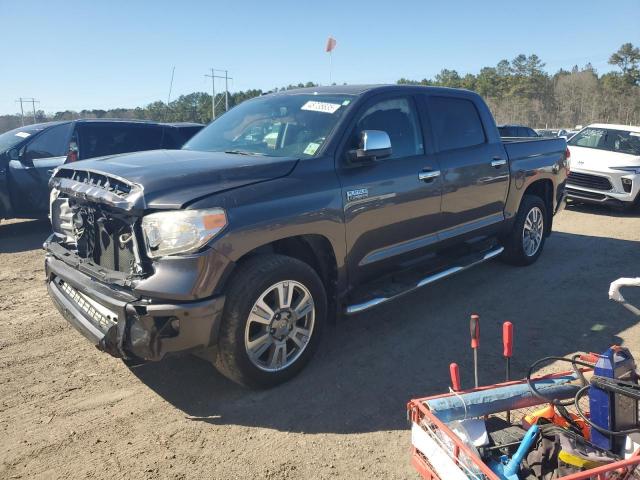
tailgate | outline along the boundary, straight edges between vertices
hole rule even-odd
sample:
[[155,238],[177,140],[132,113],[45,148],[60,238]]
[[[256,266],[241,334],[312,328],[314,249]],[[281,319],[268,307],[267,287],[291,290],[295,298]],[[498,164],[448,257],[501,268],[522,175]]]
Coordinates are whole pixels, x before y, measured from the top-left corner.
[[546,161],[540,161],[539,157],[547,158],[556,163],[559,157],[564,155],[567,148],[566,139],[560,138],[551,138],[503,139],[503,144],[508,156],[511,161],[521,160],[529,158],[536,158],[536,162],[541,162],[540,167],[547,163]]

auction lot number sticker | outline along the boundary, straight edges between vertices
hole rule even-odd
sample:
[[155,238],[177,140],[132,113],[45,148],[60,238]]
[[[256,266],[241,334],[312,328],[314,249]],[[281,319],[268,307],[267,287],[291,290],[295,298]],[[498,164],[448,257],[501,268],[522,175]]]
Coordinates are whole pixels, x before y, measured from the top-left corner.
[[303,110],[313,111],[331,114],[335,113],[341,106],[341,104],[331,103],[327,102],[313,101],[308,101],[300,108]]

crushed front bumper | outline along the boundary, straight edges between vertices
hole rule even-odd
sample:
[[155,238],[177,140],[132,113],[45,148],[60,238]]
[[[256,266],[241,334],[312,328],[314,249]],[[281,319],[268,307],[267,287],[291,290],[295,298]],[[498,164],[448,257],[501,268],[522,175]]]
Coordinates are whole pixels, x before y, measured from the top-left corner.
[[51,255],[46,255],[45,266],[49,295],[64,318],[99,349],[117,357],[157,361],[170,354],[196,351],[215,344],[224,304],[224,296],[189,302],[171,302],[164,299],[139,298],[124,289],[117,289],[97,281],[91,277],[73,268]]

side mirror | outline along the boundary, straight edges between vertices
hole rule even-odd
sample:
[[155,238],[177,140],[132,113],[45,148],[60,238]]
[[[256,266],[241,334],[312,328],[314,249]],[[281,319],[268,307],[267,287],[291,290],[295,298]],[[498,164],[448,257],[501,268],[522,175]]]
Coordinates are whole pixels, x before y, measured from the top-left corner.
[[7,153],[9,160],[19,160],[20,157],[18,149],[12,148]]
[[384,158],[389,157],[392,152],[391,142],[389,136],[385,131],[377,130],[365,130],[361,132],[360,141],[360,148],[351,152],[351,159],[356,162],[363,161],[373,161]]

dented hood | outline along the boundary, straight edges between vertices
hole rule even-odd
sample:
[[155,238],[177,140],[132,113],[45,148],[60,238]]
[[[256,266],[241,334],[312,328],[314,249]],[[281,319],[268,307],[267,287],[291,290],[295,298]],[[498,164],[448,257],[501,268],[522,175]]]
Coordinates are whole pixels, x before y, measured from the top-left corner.
[[297,162],[297,158],[240,155],[221,152],[209,152],[185,150],[156,150],[96,158],[62,166],[62,170],[71,170],[86,171],[118,178],[141,188],[132,209],[163,209],[180,208],[194,200],[228,190],[285,176],[291,172]]

